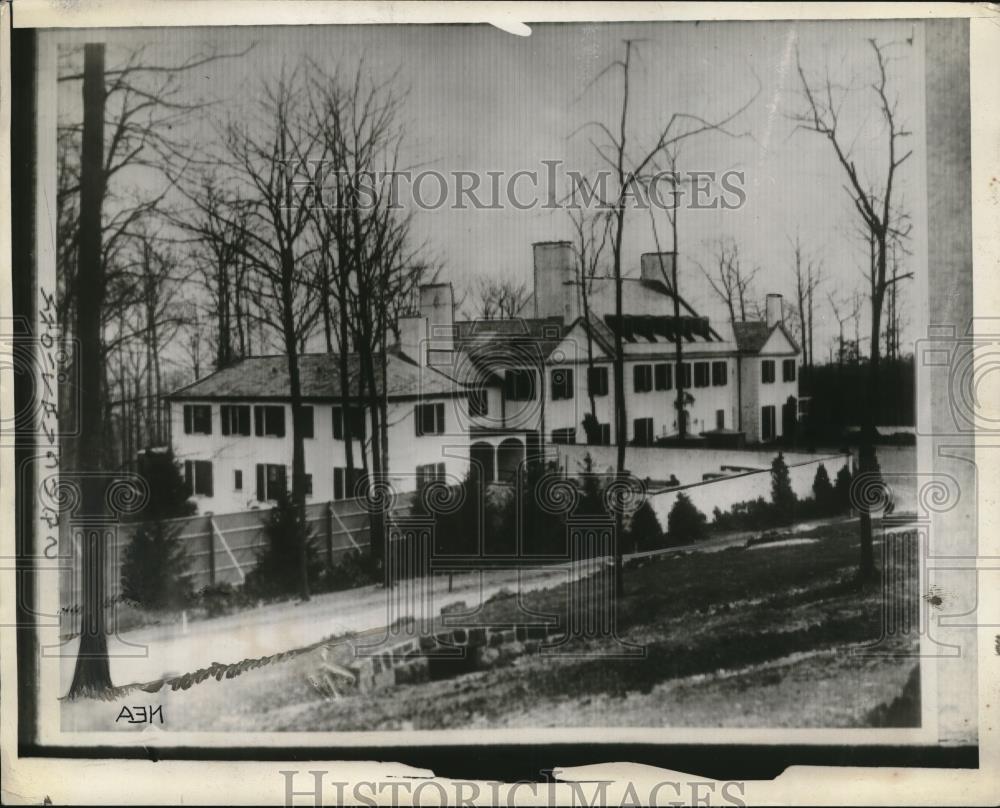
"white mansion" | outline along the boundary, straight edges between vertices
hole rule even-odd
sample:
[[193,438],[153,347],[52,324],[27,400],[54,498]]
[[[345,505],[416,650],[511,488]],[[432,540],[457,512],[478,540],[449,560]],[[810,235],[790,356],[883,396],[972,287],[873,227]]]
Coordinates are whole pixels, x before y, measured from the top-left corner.
[[[623,279],[623,317],[614,316],[614,281],[605,277],[587,278],[589,318],[584,316],[573,251],[569,241],[534,244],[534,290],[520,317],[506,320],[456,321],[451,284],[421,286],[418,309],[399,321],[400,342],[380,360],[386,362],[390,482],[400,490],[413,490],[422,480],[440,477],[460,481],[474,460],[488,480],[509,477],[529,452],[545,443],[614,443],[612,360],[615,331],[620,330],[624,345],[628,443],[650,446],[679,436],[676,381],[684,381],[686,433],[711,445],[769,442],[791,428],[797,415],[799,348],[783,325],[781,295],[768,295],[766,322],[711,324],[679,297],[680,317],[676,318],[669,282],[673,253],[643,254],[638,277]],[[169,395],[173,449],[202,511],[226,512],[264,506],[289,479],[292,454],[291,417],[285,356],[249,356]],[[303,400],[307,407],[305,458],[309,495],[317,501],[351,497],[355,488],[346,468],[343,418],[361,418],[356,389],[341,390],[338,356],[324,353],[300,356]],[[355,467],[361,468],[363,443],[358,440],[353,451]],[[682,367],[675,364],[678,330],[682,339]],[[355,436],[370,428],[367,418],[349,431]],[[357,357],[351,356],[352,380],[357,380]]]

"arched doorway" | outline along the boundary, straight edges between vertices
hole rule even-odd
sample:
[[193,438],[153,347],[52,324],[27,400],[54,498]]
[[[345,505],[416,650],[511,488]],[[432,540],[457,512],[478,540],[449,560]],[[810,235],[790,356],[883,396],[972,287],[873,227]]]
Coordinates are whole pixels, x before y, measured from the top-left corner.
[[518,469],[525,457],[525,450],[523,442],[517,438],[510,437],[503,440],[500,444],[497,451],[497,459],[498,479],[508,481],[514,478]]
[[493,446],[487,442],[480,441],[473,444],[470,449],[470,460],[474,470],[478,471],[481,475],[481,480],[485,483],[493,482],[496,478],[496,453]]

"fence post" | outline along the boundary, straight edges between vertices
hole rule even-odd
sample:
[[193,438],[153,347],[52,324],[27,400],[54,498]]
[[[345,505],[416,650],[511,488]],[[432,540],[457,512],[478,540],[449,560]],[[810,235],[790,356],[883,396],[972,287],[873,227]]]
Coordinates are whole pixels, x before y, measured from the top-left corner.
[[209,575],[209,584],[213,586],[216,582],[215,543],[215,526],[213,517],[210,513],[208,516],[208,553]]
[[327,565],[329,572],[333,573],[333,544],[332,540],[333,528],[333,502],[327,502],[326,507],[326,543]]

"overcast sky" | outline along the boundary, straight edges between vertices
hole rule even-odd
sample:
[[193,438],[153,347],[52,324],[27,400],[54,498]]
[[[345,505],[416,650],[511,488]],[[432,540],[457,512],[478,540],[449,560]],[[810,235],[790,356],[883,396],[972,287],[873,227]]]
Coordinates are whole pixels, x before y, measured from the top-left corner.
[[[132,30],[128,32],[62,32],[62,41],[107,40],[111,66],[115,44],[151,43],[150,54],[167,62],[211,46],[232,51],[256,42],[248,57],[212,65],[190,78],[192,94],[216,98],[212,111],[237,115],[251,103],[260,83],[307,54],[324,65],[353,71],[362,57],[375,79],[399,72],[400,86],[408,88],[406,161],[443,172],[538,170],[544,160],[561,160],[569,169],[589,173],[599,164],[589,138],[600,139],[599,131],[579,128],[589,120],[617,126],[621,100],[620,74],[597,75],[624,52],[623,39],[640,39],[633,69],[629,136],[638,144],[649,144],[672,113],[691,113],[711,120],[740,108],[761,87],[757,101],[730,126],[749,137],[730,138],[713,132],[688,141],[680,152],[682,171],[744,171],[747,202],[740,210],[684,210],[680,213],[681,288],[696,307],[715,319],[725,316],[697,269],[710,263],[713,240],[734,237],[748,266],[760,266],[756,292],[792,293],[792,257],[787,238],[799,233],[807,253],[823,262],[828,279],[818,298],[816,350],[824,358],[836,327],[826,301],[827,291],[840,301],[861,287],[868,252],[858,237],[857,215],[844,189],[844,175],[824,137],[795,129],[788,116],[803,108],[795,66],[796,48],[813,76],[829,69],[836,82],[858,87],[841,111],[843,129],[861,170],[884,170],[886,137],[870,86],[876,65],[867,38],[900,43],[891,49],[890,82],[914,153],[902,170],[898,191],[915,224],[905,269],[924,272],[923,36],[919,22],[853,22],[598,24],[537,24],[529,37],[518,37],[488,26],[397,26]],[[496,211],[442,209],[418,213],[414,228],[458,288],[481,276],[509,276],[529,281],[533,241],[572,238],[565,211],[505,209]],[[638,255],[656,248],[648,214],[636,212],[627,219],[625,269],[638,272]],[[656,217],[662,245],[667,245],[665,216]],[[919,324],[913,312],[904,339],[912,339]],[[915,286],[906,284],[906,301],[915,300]]]

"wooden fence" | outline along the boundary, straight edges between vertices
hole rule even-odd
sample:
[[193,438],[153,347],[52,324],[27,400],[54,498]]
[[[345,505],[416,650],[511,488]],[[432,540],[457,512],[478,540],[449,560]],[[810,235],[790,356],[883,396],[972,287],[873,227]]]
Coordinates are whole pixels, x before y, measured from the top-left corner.
[[[188,576],[195,592],[217,583],[241,584],[256,564],[258,553],[265,543],[264,523],[270,513],[269,508],[226,514],[203,514],[168,521],[184,548],[189,564]],[[313,541],[325,563],[335,565],[344,553],[353,549],[366,552],[370,541],[369,516],[363,500],[351,499],[306,505],[306,521],[312,530]],[[64,535],[70,549],[61,553],[69,563],[62,568],[60,581],[61,631],[64,635],[78,632],[82,597],[82,560],[81,541],[70,526]],[[108,606],[121,600],[121,571],[125,550],[141,523],[123,523],[108,531],[105,576]],[[396,494],[395,513],[406,513],[411,505],[413,494]]]

